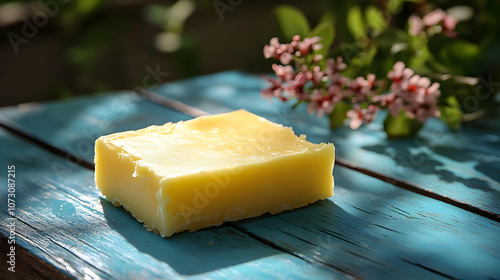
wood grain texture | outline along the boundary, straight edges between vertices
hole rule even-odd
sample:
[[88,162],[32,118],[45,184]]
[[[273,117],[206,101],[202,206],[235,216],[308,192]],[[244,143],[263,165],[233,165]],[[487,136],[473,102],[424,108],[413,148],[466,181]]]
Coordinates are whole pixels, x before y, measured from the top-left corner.
[[93,162],[95,141],[99,136],[121,131],[132,130],[151,125],[159,125],[168,122],[175,122],[188,118],[185,114],[172,110],[167,110],[162,106],[146,100],[138,95],[130,92],[118,92],[111,94],[76,98],[70,102],[49,102],[41,104],[31,103],[4,108],[0,112],[0,122],[16,128],[32,136],[89,162]]
[[[21,140],[15,138],[0,130],[0,145],[11,147],[16,153],[2,149],[0,153],[0,162],[15,165],[17,181],[15,219],[17,244],[21,246],[70,277],[81,279],[251,279],[273,278],[278,279],[328,279],[332,277],[346,278],[345,274],[326,266],[317,266],[292,255],[273,248],[230,226],[223,226],[193,233],[180,234],[168,239],[163,239],[158,235],[148,231],[124,209],[115,207],[101,197],[94,184],[93,171],[77,166]],[[12,217],[8,215],[5,208],[0,214],[0,234],[8,235],[7,223],[12,222]],[[7,190],[3,187],[0,191],[0,205],[6,205]],[[6,181],[6,171],[0,174],[1,181]]]
[[66,280],[73,279],[62,273],[57,268],[44,261],[30,252],[26,249],[20,246],[16,246],[16,256],[15,273],[8,271],[10,266],[8,262],[10,257],[3,253],[6,252],[10,252],[11,245],[8,242],[8,238],[0,233],[0,252],[3,252],[0,256],[0,269],[2,273],[1,279],[17,280],[18,279],[48,279],[46,280],[55,279]]
[[500,257],[497,252],[500,248],[499,242],[500,224],[468,212],[411,192],[405,191],[380,181],[344,168],[336,167],[335,171],[336,189],[334,197],[307,207],[274,217],[266,217],[239,222],[237,227],[283,247],[289,251],[311,261],[315,261],[326,264],[361,278],[390,279],[400,279],[404,278],[425,279],[441,276],[452,278],[500,278]]
[[[8,161],[15,161],[33,173],[26,176],[26,186],[33,189],[22,194],[28,202],[26,210],[20,212],[20,220],[25,221],[27,235],[38,241],[25,242],[24,246],[54,265],[78,277],[85,271],[70,270],[66,267],[82,267],[102,278],[113,272],[122,277],[137,276],[146,272],[136,266],[143,266],[155,259],[162,273],[149,267],[148,276],[194,277],[251,275],[257,278],[288,275],[294,279],[312,273],[311,277],[325,278],[349,276],[367,278],[424,278],[461,277],[498,278],[500,274],[497,267],[500,238],[499,224],[443,203],[401,189],[341,167],[335,168],[336,196],[308,207],[276,216],[266,216],[195,233],[180,234],[171,239],[162,239],[146,230],[128,213],[102,200],[93,186],[93,173],[61,158],[52,156],[22,141],[6,137],[15,151],[24,151],[14,157],[6,150],[0,155]],[[94,122],[78,122],[78,125],[64,125],[57,133],[74,135],[71,143],[79,143],[85,135],[78,133],[93,128]],[[30,113],[33,119],[56,119],[64,116],[63,110],[42,110],[41,113]],[[67,105],[75,110],[92,112],[96,109],[78,107],[106,103],[76,100]],[[150,115],[149,111],[137,110],[121,120],[126,124],[128,119],[146,119],[142,114]],[[69,265],[50,258],[52,251],[74,262]],[[163,122],[170,120],[171,109],[161,108],[159,115]],[[38,131],[37,136],[50,142],[50,133]],[[109,111],[110,116],[100,115],[104,119],[113,119],[113,113]],[[216,250],[210,250],[216,241],[220,243]],[[204,264],[206,259],[214,259],[213,264]],[[40,245],[49,243],[51,251]],[[147,120],[154,123],[155,119],[150,116]],[[117,257],[121,260],[111,260],[110,256]],[[46,106],[59,106],[56,102]],[[129,276],[130,271],[140,271]],[[297,264],[286,259],[291,257]],[[263,274],[257,273],[263,268]]]
[[230,71],[162,85],[151,90],[156,93],[187,104],[210,113],[221,113],[243,108],[277,122],[293,127],[297,134],[306,134],[309,140],[315,142],[332,142],[336,145],[337,156],[371,170],[399,179],[406,180],[422,188],[500,215],[500,149],[500,129],[493,120],[486,120],[478,124],[463,127],[457,132],[450,132],[441,121],[433,119],[429,120],[417,138],[412,139],[388,140],[380,124],[381,117],[374,123],[354,132],[347,127],[329,130],[327,119],[309,115],[305,106],[300,106],[295,110],[290,109],[291,105],[275,100],[269,102],[260,96],[260,90],[267,86],[267,82],[261,77],[234,71]]

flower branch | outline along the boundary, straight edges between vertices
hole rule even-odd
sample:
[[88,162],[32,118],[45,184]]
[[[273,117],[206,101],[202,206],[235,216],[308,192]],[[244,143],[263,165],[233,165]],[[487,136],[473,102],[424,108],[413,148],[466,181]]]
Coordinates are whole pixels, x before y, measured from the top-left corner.
[[353,108],[347,112],[346,117],[350,119],[350,128],[357,129],[364,123],[369,123],[374,120],[381,109],[387,109],[396,118],[402,109],[410,119],[415,119],[422,123],[431,117],[439,117],[436,100],[440,95],[439,84],[430,82],[428,78],[415,75],[413,70],[406,67],[403,62],[397,62],[387,76],[391,83],[388,94],[380,94],[386,90],[387,80],[376,80],[375,74],[369,74],[365,77],[347,78],[342,72],[347,66],[340,56],[336,59],[328,58],[323,69],[320,65],[324,58],[313,53],[321,48],[319,37],[307,38],[301,41],[299,36],[295,36],[290,44],[280,44],[277,38],[271,39],[270,44],[264,47],[264,54],[266,58],[279,59],[282,65],[276,64],[271,65],[277,78],[267,78],[272,85],[262,91],[262,95],[267,98],[275,97],[283,101],[295,99],[297,103],[308,103],[308,110],[310,114],[317,113],[319,117],[332,112],[337,104],[343,102]]

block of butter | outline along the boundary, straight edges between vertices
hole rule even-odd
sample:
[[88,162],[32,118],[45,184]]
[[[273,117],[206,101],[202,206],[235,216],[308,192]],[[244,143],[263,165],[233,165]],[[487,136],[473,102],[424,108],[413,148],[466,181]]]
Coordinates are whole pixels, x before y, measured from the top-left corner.
[[333,169],[335,153],[333,144],[314,144],[307,141],[304,135],[296,136],[292,129],[272,122],[244,110],[196,118],[191,120],[149,127],[135,131],[129,131],[103,136],[96,140],[95,153],[95,181],[104,196],[116,206],[121,205],[149,229],[166,238],[178,232],[195,230],[268,213],[275,214],[306,205],[333,196]]

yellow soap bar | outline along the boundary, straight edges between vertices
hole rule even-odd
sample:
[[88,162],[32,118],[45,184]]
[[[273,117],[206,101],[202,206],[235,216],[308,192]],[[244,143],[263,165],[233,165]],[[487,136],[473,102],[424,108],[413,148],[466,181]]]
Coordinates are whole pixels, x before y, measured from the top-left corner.
[[303,206],[333,196],[333,170],[335,151],[333,144],[314,144],[307,141],[305,135],[297,136],[292,129],[272,122],[244,110],[196,118],[191,120],[149,127],[135,131],[129,131],[103,136],[96,140],[95,153],[95,181],[104,196],[116,206],[121,205],[150,230],[158,233],[165,238],[177,232],[191,231],[268,213],[275,214]]

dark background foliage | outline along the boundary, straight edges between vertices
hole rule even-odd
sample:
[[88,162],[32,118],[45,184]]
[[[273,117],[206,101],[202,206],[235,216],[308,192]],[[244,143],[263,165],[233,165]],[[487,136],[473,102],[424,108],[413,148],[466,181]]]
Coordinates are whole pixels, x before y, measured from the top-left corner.
[[[421,67],[423,72],[440,70],[459,76],[499,80],[500,42],[500,29],[498,17],[500,10],[499,1],[492,0],[474,1],[409,1],[391,0],[369,1],[268,1],[219,0],[211,1],[198,0],[164,1],[132,0],[125,1],[99,0],[45,0],[39,1],[2,1],[0,5],[0,72],[1,106],[33,101],[57,99],[86,94],[94,94],[108,90],[129,90],[144,84],[143,79],[153,68],[169,75],[161,78],[161,83],[209,73],[235,69],[253,73],[269,73],[272,62],[262,56],[262,49],[271,37],[279,36],[283,41],[287,40],[285,27],[279,25],[275,16],[276,7],[285,4],[295,7],[304,13],[312,28],[321,22],[335,22],[335,38],[330,55],[344,55],[352,50],[356,55],[364,51],[353,29],[357,23],[348,20],[346,15],[352,7],[358,7],[368,18],[367,8],[373,7],[390,17],[389,26],[374,37],[372,28],[365,28],[367,38],[376,39],[376,45],[392,44],[401,34],[396,29],[406,30],[408,16],[412,14],[423,15],[437,7],[445,9],[459,5],[469,6],[474,16],[457,26],[460,38],[451,39],[444,36],[433,36],[428,45],[433,59]],[[393,56],[379,51],[368,67],[360,67],[357,74],[368,72],[382,73],[402,56],[412,55],[403,52]],[[456,83],[443,83],[442,90],[462,90],[464,95],[471,94],[472,88],[456,87]]]

